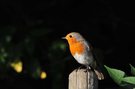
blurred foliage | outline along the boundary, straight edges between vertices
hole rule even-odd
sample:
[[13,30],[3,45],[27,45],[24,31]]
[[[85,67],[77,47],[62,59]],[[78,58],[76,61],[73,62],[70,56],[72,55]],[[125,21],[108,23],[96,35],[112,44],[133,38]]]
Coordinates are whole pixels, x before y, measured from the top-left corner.
[[64,77],[63,72],[64,74],[66,60],[63,58],[63,55],[65,55],[66,47],[64,43],[60,41],[54,41],[50,47],[48,52],[48,56],[50,60],[51,64],[50,68],[51,70],[51,75],[53,79],[52,88],[53,89],[62,89],[63,85],[57,85],[60,84],[64,81],[60,80],[64,78],[61,77]]
[[[135,88],[135,76],[130,76],[126,75],[124,71],[117,69],[111,68],[105,65],[105,67],[107,70],[110,76],[114,81],[114,82],[120,86],[124,87],[126,89],[131,89]],[[130,63],[131,69],[131,74],[135,72],[134,68]]]
[[[29,60],[35,60],[37,59],[34,57],[35,41],[37,40],[39,39],[37,38],[41,36],[39,35],[44,33],[45,35],[44,30],[41,34],[41,31],[37,32],[37,34],[36,36],[34,31],[33,33],[33,35],[30,31],[28,36],[28,34],[21,34],[25,37],[23,38],[21,38],[21,35],[16,37],[17,36],[14,36],[19,34],[16,32],[20,31],[16,28],[14,27],[12,27],[8,26],[10,27],[1,28],[0,35],[0,63],[1,69],[0,69],[2,72],[6,70],[10,69],[10,67],[11,67],[17,71],[15,72],[19,72],[18,73],[26,70],[27,72],[27,69],[22,68],[23,66],[23,61],[24,63],[26,59],[28,60],[27,58],[29,58]],[[33,61],[29,61],[31,62],[32,65],[33,63]],[[39,62],[37,61],[36,61],[37,63]],[[36,37],[37,39],[35,39]],[[25,63],[24,65],[26,65]],[[30,65],[29,67],[31,67]]]
[[[102,50],[97,50],[97,54],[102,53],[106,55],[100,57],[99,63],[114,66],[125,69],[126,71],[130,71],[124,64],[131,63],[135,63],[134,58],[135,58],[134,53],[135,49],[134,45],[134,32],[133,28],[135,27],[133,19],[134,17],[133,8],[130,7],[134,6],[131,2],[123,1],[121,5],[121,1],[97,0],[85,0],[81,1],[73,0],[49,0],[35,1],[29,2],[31,1],[17,0],[12,1],[10,0],[0,0],[0,20],[1,24],[0,29],[0,78],[3,83],[3,78],[8,78],[9,81],[13,80],[17,80],[20,76],[29,80],[32,79],[39,82],[38,79],[43,82],[43,86],[49,89],[65,89],[68,80],[65,80],[65,74],[67,79],[69,73],[73,69],[72,66],[76,66],[78,64],[72,60],[66,60],[69,59],[73,59],[69,53],[66,53],[66,46],[64,42],[60,40],[61,36],[62,36],[68,32],[74,31],[78,31],[88,39],[88,41],[91,41],[95,49],[98,48]],[[104,80],[101,85],[101,89],[109,89],[106,87],[114,87],[112,82],[108,80]],[[37,83],[31,85],[32,89],[36,88]],[[24,82],[16,85],[23,87]],[[134,74],[134,69],[132,66],[132,74]],[[42,81],[41,77],[47,77]],[[27,81],[28,85],[32,82]],[[21,62],[16,62],[17,59]],[[17,73],[18,69],[21,72]],[[124,7],[126,6],[129,4],[129,7]],[[7,80],[5,83],[7,87]],[[9,82],[8,84],[14,84]],[[21,64],[22,66],[22,71],[21,68]]]
[[[15,79],[19,76],[24,75],[36,80],[40,80],[47,79],[51,80],[52,89],[61,89],[65,86],[56,84],[59,83],[59,84],[63,82],[63,73],[65,66],[65,61],[66,61],[64,56],[66,51],[66,46],[64,42],[63,43],[61,37],[57,39],[60,39],[58,40],[54,40],[48,39],[48,37],[51,31],[52,30],[44,28],[40,28],[36,29],[34,28],[31,30],[21,30],[15,27],[12,27],[8,26],[10,27],[5,27],[1,28],[0,33],[0,79],[4,79],[8,77],[9,81],[11,79]],[[48,85],[46,84],[46,86],[50,86]],[[16,78],[13,77],[16,76]]]

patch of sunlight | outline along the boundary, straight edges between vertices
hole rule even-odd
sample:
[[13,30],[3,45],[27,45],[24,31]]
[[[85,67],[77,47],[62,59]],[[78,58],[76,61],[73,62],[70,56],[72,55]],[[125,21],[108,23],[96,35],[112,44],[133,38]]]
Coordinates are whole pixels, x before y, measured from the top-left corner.
[[18,60],[16,61],[11,63],[10,65],[17,73],[21,73],[23,69],[23,65],[22,61]]
[[45,79],[47,76],[46,72],[42,71],[40,75],[41,80],[42,79]]

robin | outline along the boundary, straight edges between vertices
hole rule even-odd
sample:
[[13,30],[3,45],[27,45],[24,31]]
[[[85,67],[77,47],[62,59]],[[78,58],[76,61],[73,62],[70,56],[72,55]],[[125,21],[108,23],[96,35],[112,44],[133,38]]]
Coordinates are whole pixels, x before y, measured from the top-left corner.
[[79,63],[86,66],[87,69],[93,69],[95,72],[99,80],[103,80],[104,79],[104,75],[98,70],[96,70],[97,66],[96,61],[93,54],[93,49],[91,45],[91,44],[88,43],[82,35],[77,32],[72,32],[68,34],[64,37],[62,38],[67,40],[69,45],[70,51],[72,55],[78,63]]

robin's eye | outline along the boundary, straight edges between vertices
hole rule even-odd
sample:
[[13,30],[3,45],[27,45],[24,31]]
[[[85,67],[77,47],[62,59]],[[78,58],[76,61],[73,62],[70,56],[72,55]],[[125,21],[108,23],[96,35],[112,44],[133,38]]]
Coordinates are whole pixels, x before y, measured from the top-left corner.
[[72,38],[72,35],[69,35],[70,38]]

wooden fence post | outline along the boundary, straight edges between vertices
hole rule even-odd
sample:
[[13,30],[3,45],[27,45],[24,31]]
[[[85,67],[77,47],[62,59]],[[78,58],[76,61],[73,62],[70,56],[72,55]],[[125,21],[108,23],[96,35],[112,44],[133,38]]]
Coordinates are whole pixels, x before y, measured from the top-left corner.
[[87,71],[85,70],[87,69],[77,69],[79,70],[75,69],[71,74],[70,72],[69,79],[69,85],[68,89],[98,89],[98,80],[95,73],[91,70]]

